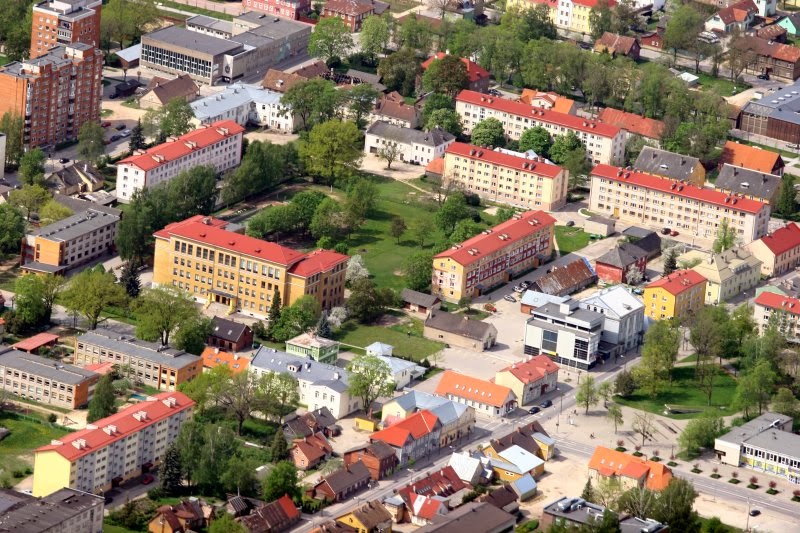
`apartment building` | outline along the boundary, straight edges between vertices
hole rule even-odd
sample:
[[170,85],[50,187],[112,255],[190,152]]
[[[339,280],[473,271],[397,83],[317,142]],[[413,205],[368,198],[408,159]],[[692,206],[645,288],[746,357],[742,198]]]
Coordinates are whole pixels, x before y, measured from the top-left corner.
[[494,381],[499,385],[505,386],[511,389],[519,400],[520,405],[531,405],[541,396],[557,388],[559,366],[546,356],[540,355],[511,365],[496,372]]
[[60,274],[113,252],[120,218],[120,211],[99,205],[40,228],[35,228],[26,234],[22,242],[21,267],[25,272]]
[[72,533],[76,532],[99,533],[103,532],[104,501],[103,497],[69,488],[63,488],[41,498],[11,489],[0,489],[0,499],[3,503],[2,527],[6,531],[17,531],[29,533]]
[[664,177],[679,181],[683,180],[699,187],[703,187],[705,183],[706,172],[699,159],[685,155],[658,149],[646,145],[634,163],[633,168],[639,171]]
[[455,142],[448,146],[445,153],[443,179],[447,183],[457,183],[459,187],[474,193],[487,200],[527,209],[555,210],[566,204],[568,184],[568,171],[541,158],[499,149],[493,150],[459,142]]
[[224,120],[232,120],[243,126],[250,124],[286,133],[292,133],[299,126],[299,119],[294,113],[288,112],[285,106],[280,102],[283,94],[263,88],[259,85],[236,83],[225,88],[222,92],[216,93],[200,99],[190,104],[195,116],[192,122],[197,125],[205,125]]
[[4,345],[0,350],[0,388],[15,395],[45,404],[68,409],[76,409],[86,406],[92,398],[95,384],[99,381],[100,375],[73,365],[55,364],[54,360],[18,350]]
[[800,299],[765,291],[756,297],[754,301],[754,319],[762,335],[771,325],[775,325],[790,342],[800,342]]
[[74,357],[75,364],[83,365],[105,363],[112,363],[121,367],[121,371],[131,380],[160,390],[175,391],[180,384],[192,380],[202,372],[202,358],[183,351],[142,340],[110,330],[102,329],[95,329],[76,338]]
[[745,248],[737,247],[718,253],[710,253],[694,250],[683,254],[678,258],[678,262],[699,262],[691,268],[707,279],[705,303],[711,305],[720,305],[754,287],[761,281],[761,261]]
[[601,164],[596,166],[591,173],[590,209],[599,214],[612,216],[625,223],[657,229],[668,227],[700,238],[714,239],[721,221],[727,219],[729,226],[736,231],[737,238],[742,244],[746,244],[766,234],[770,215],[770,207],[765,203],[716,190],[701,188],[694,185],[619,167]]
[[98,121],[102,94],[101,76],[103,57],[101,50],[79,42],[70,45],[58,45],[51,48],[45,53],[33,59],[10,63],[0,68],[0,115],[9,112],[24,118],[23,143],[28,147],[59,144],[76,138],[83,123]]
[[432,294],[444,300],[455,302],[465,296],[479,296],[492,288],[536,267],[549,259],[552,254],[555,219],[543,211],[530,211],[516,215],[510,219],[433,257]]
[[290,19],[297,20],[301,17],[309,13],[312,9],[311,0],[242,0],[242,11],[255,11]]
[[191,418],[194,402],[181,392],[164,392],[122,410],[118,413],[88,424],[85,429],[71,433],[35,450],[34,465],[33,496],[42,497],[66,487],[92,493],[102,493],[130,479],[145,473],[162,461],[168,446],[176,440],[183,424]]
[[222,303],[234,311],[266,319],[275,292],[279,291],[284,305],[290,305],[304,295],[311,295],[317,299],[325,311],[344,303],[345,274],[348,256],[327,250],[317,250],[305,253],[231,231],[226,221],[199,215],[170,225],[155,233],[154,284],[177,286],[192,294],[197,301]]
[[593,163],[618,164],[623,161],[626,135],[625,131],[615,126],[598,121],[555,111],[541,107],[535,107],[524,103],[486,95],[478,92],[464,90],[456,97],[456,110],[462,121],[464,133],[469,134],[474,126],[482,120],[492,117],[498,119],[503,125],[506,137],[517,141],[525,130],[538,126],[545,128],[552,137],[573,132],[585,145],[588,157]]
[[690,269],[676,271],[646,285],[644,289],[643,300],[646,315],[654,320],[667,319],[683,319],[700,310],[704,305],[707,281],[702,275]]
[[371,124],[365,133],[365,142],[364,153],[369,154],[379,154],[388,150],[396,150],[396,161],[424,165],[429,164],[432,160],[443,156],[445,151],[455,140],[455,136],[444,130],[436,128],[426,132],[399,126],[379,120]]
[[[599,0],[560,0],[556,1],[540,0],[509,0],[507,8],[528,9],[540,5],[547,6],[550,18],[557,28],[581,34],[591,34],[590,14],[593,7],[599,4]],[[607,4],[610,8],[616,5],[616,0],[608,0]],[[655,4],[663,4],[664,0],[656,0]],[[647,4],[652,5],[653,1]]]
[[186,134],[130,156],[117,163],[117,182],[116,189],[117,199],[122,202],[128,202],[136,191],[167,182],[182,172],[201,165],[211,166],[219,173],[238,166],[241,160],[241,146],[244,128],[232,120],[224,120],[206,125]]
[[76,43],[81,43],[94,47],[100,47],[100,28],[102,4],[102,0],[45,0],[32,5],[32,24],[30,57],[35,58],[46,54],[48,50],[59,44],[70,45]]
[[747,248],[755,257],[761,261],[761,274],[766,277],[779,276],[800,265],[800,227],[792,221],[783,227],[748,244]]

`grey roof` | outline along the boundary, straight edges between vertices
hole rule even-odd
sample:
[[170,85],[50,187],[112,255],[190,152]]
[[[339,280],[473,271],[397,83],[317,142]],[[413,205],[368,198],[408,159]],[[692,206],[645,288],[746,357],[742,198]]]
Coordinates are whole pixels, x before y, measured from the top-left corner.
[[643,149],[633,165],[635,169],[677,180],[684,180],[689,179],[695,167],[700,161],[696,158],[670,152],[647,146]]
[[429,327],[454,334],[464,337],[479,340],[483,340],[491,331],[496,329],[493,325],[477,320],[471,320],[466,315],[454,314],[438,310],[436,310],[425,320],[424,327]]
[[453,135],[443,130],[436,128],[428,132],[397,126],[384,121],[376,121],[367,129],[366,133],[390,140],[400,143],[409,144],[413,143],[432,147],[436,147],[455,140]]
[[66,186],[82,185],[84,182],[81,177],[81,173],[88,178],[92,183],[97,184],[104,181],[103,175],[91,164],[85,161],[77,161],[72,165],[67,166],[53,173],[46,179],[47,184],[54,184],[57,188],[62,184]]
[[92,508],[102,515],[104,504],[103,497],[69,488],[63,488],[43,498],[38,498],[9,489],[0,489],[0,532],[13,531],[21,533],[33,533],[58,529],[65,523]]
[[433,518],[432,523],[417,529],[415,533],[452,533],[477,532],[489,532],[510,530],[516,522],[516,517],[486,502],[477,502],[473,501],[459,507],[444,515],[438,515]]
[[524,501],[535,495],[537,488],[537,484],[531,473],[527,473],[509,484],[518,496],[521,501]]
[[235,83],[225,88],[222,92],[213,94],[195,101],[190,104],[197,119],[202,120],[216,117],[229,110],[253,103],[261,103],[269,105],[278,104],[281,100],[282,94],[262,87],[258,85]]
[[[554,320],[559,323],[576,324],[592,329],[596,326],[600,325],[604,322],[604,318],[602,314],[589,310],[578,307],[579,302],[572,300],[569,303],[569,313],[562,312],[561,305],[567,304],[560,304],[548,303],[534,310],[532,318],[528,319],[529,324],[532,321],[547,322],[549,327],[558,325],[549,321]],[[588,331],[575,330],[575,335],[591,335]]]
[[668,530],[668,526],[651,519],[643,519],[633,516],[629,516],[619,521],[620,533],[640,533],[644,531],[648,533],[658,533]]
[[95,202],[80,199],[75,197],[60,194],[58,195],[54,195],[54,200],[62,205],[66,206],[76,214],[85,212],[90,209],[101,212],[117,216],[121,216],[121,210],[99,204]]
[[414,410],[418,411],[425,409],[434,413],[444,427],[456,421],[470,408],[467,405],[425,392],[416,390],[410,390],[409,392],[392,400],[400,405],[405,411]]
[[800,124],[800,81],[787,86],[783,89],[769,94],[758,100],[749,102],[742,108],[742,112],[767,117],[786,122],[796,124]]
[[600,263],[610,265],[619,268],[625,268],[635,263],[643,257],[648,256],[646,252],[634,244],[628,243],[620,243],[615,247],[596,259],[596,263]]
[[220,31],[228,34],[232,33],[233,26],[233,22],[214,18],[203,15],[196,15],[186,19],[185,23],[188,25],[194,25],[209,29]]
[[366,466],[360,460],[350,465],[342,467],[338,470],[330,474],[323,479],[320,483],[327,483],[334,493],[339,493],[350,487],[354,487],[363,482],[371,477],[370,473]]
[[134,357],[151,361],[167,367],[179,369],[200,361],[200,357],[170,347],[162,348],[156,343],[144,341],[131,336],[121,335],[113,330],[103,329],[95,329],[84,334],[77,338],[77,342],[108,349]]
[[544,507],[543,512],[552,516],[565,518],[572,523],[581,524],[588,524],[593,522],[597,519],[602,516],[606,508],[603,506],[588,502],[580,498],[573,498],[563,497],[550,503]]
[[141,43],[139,43],[119,51],[115,52],[118,57],[124,60],[129,62],[140,59],[141,55]]
[[226,319],[221,317],[215,316],[212,321],[212,336],[231,342],[238,342],[249,326],[245,324]]
[[59,45],[52,48],[45,54],[36,58],[9,63],[0,68],[0,72],[13,76],[21,78],[35,78],[39,76],[31,70],[30,66],[35,66],[40,67],[48,65],[52,65],[55,69],[71,63],[71,59],[65,57],[66,50],[66,46]]
[[70,241],[84,235],[109,225],[119,222],[120,218],[119,216],[108,214],[93,208],[81,213],[79,213],[35,230],[30,234],[58,242]]
[[632,242],[639,248],[647,252],[649,257],[653,257],[661,252],[661,237],[655,232],[651,230],[637,227],[631,227],[621,232],[625,236],[634,239]]
[[716,440],[741,446],[747,444],[765,450],[787,455],[796,458],[800,458],[800,436],[776,427],[792,422],[792,417],[776,413],[767,412],[739,427],[735,427],[730,431]]
[[53,274],[58,273],[66,269],[68,267],[61,265],[54,265],[40,262],[36,261],[24,262],[24,270],[29,271],[40,272]]
[[96,377],[96,373],[73,365],[63,364],[53,360],[24,352],[8,347],[1,347],[0,352],[0,367],[9,368],[62,383],[77,385],[91,378]]
[[606,217],[595,215],[591,215],[587,220],[591,222],[605,224],[613,227],[617,223],[613,219]]
[[242,45],[239,43],[188,30],[184,28],[176,26],[169,26],[148,34],[142,36],[142,44],[147,45],[148,41],[152,41],[169,46],[174,46],[213,56],[231,53],[236,53],[242,50]]
[[611,314],[617,317],[622,317],[627,315],[644,309],[644,304],[624,287],[620,285],[603,289],[595,293],[589,297],[581,301],[581,306],[595,306],[609,310]]
[[764,173],[749,169],[728,164],[724,164],[721,169],[714,185],[716,189],[737,193],[741,193],[747,196],[769,200],[775,195],[781,186],[782,178],[776,175]]
[[532,290],[526,290],[520,302],[522,305],[526,305],[534,307],[538,307],[547,303],[562,303],[570,299],[568,296],[558,296]]
[[400,296],[402,301],[418,305],[421,305],[427,308],[432,307],[435,303],[439,301],[438,297],[406,288],[402,290]]
[[251,368],[255,368],[265,371],[280,373],[288,373],[300,380],[307,381],[317,385],[327,386],[338,391],[346,391],[348,384],[348,374],[344,369],[328,364],[319,362],[312,359],[301,358],[284,352],[262,346],[256,353],[250,364]]
[[301,22],[284,18],[271,16],[256,12],[250,11],[236,17],[233,21],[234,31],[235,35],[230,38],[237,41],[243,33],[237,33],[237,28],[247,28],[246,33],[251,33],[274,40],[281,40],[292,36],[297,33],[306,32],[311,33],[311,25]]

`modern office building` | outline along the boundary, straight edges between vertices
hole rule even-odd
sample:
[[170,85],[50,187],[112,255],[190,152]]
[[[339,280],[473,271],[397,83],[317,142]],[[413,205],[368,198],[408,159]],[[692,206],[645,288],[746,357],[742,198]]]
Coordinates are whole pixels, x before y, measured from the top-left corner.
[[110,330],[99,328],[76,337],[74,359],[76,364],[84,365],[110,362],[119,366],[121,371],[133,382],[140,383],[160,390],[175,391],[180,384],[192,380],[202,372],[203,364],[201,358],[183,351],[142,340]]
[[792,432],[793,419],[785,415],[769,412],[763,414],[739,427],[735,427],[729,432],[715,440],[714,449],[720,463],[736,467],[743,466],[761,472],[785,478],[792,484],[800,484],[800,437]]
[[102,493],[130,479],[147,472],[162,461],[168,446],[176,440],[183,424],[191,418],[194,402],[184,394],[175,391],[162,393],[124,409],[118,413],[87,425],[85,429],[67,434],[63,437],[35,450],[34,465],[33,496],[45,496],[63,488],[70,488],[92,493]]
[[16,531],[28,533],[71,533],[75,532],[98,533],[103,532],[104,501],[103,497],[69,488],[64,488],[40,498],[11,489],[0,489],[0,513],[2,513],[2,526],[5,531]]
[[311,0],[242,0],[242,11],[255,11],[290,19],[297,20],[302,16],[304,16],[312,10]]
[[99,374],[73,365],[57,364],[54,360],[18,350],[4,345],[0,350],[0,388],[14,395],[44,404],[72,410],[86,406],[92,398],[95,385],[100,378]]
[[551,163],[543,158],[498,149],[494,150],[459,142],[455,142],[447,147],[445,155],[443,179],[445,183],[455,183],[459,188],[476,194],[486,200],[506,204],[525,209],[557,210],[566,204],[569,171]]
[[456,97],[456,110],[461,118],[465,135],[469,133],[478,122],[491,117],[498,119],[503,125],[506,137],[517,141],[525,130],[538,126],[545,128],[552,137],[573,132],[584,143],[590,160],[595,163],[612,164],[621,164],[624,158],[625,132],[618,127],[595,120],[558,112],[542,107],[538,108],[524,103],[486,95],[478,92],[464,90]]
[[46,54],[51,48],[60,44],[69,45],[76,43],[82,43],[96,48],[100,46],[100,35],[102,0],[44,0],[34,4],[32,8],[32,23],[30,57],[35,58]]
[[104,54],[98,49],[80,42],[75,44],[54,46],[45,53],[33,59],[10,63],[0,68],[0,115],[9,112],[24,118],[23,144],[28,147],[49,145],[53,146],[76,138],[83,123],[98,121],[102,94],[101,75]]
[[237,83],[227,87],[221,92],[197,100],[191,104],[195,116],[192,122],[202,126],[225,120],[234,121],[242,126],[254,125],[285,133],[292,133],[299,125],[298,117],[284,106],[281,102],[282,94],[271,90],[265,89],[259,85]]
[[646,285],[644,289],[643,300],[646,315],[650,318],[655,320],[676,318],[682,319],[698,311],[704,305],[706,293],[707,280],[695,270],[687,269],[676,271]]
[[130,156],[117,163],[117,173],[116,194],[119,201],[128,203],[136,191],[167,182],[182,172],[201,165],[211,166],[219,173],[238,166],[241,161],[242,151],[241,147],[244,128],[232,120],[224,120],[206,125],[186,134]]
[[424,165],[429,164],[432,160],[443,156],[446,149],[454,143],[455,136],[436,127],[428,132],[399,126],[382,121],[376,121],[365,131],[365,143],[364,152],[368,154],[379,154],[390,149],[396,151],[395,161]]
[[344,303],[345,274],[348,256],[327,250],[317,250],[305,253],[231,231],[229,222],[199,215],[183,221],[171,224],[156,233],[153,283],[159,285],[172,285],[191,293],[197,301],[223,303],[232,311],[239,311],[248,315],[266,318],[275,292],[279,291],[283,305],[290,305],[304,295],[311,295],[317,299],[325,311]]
[[555,219],[543,211],[530,211],[515,215],[510,219],[433,257],[432,294],[444,300],[455,302],[465,296],[473,297],[485,293],[492,288],[536,267],[549,259],[552,252]]
[[591,173],[590,209],[599,214],[612,216],[624,223],[659,229],[667,227],[693,236],[713,240],[722,221],[727,218],[729,226],[735,230],[737,238],[742,244],[746,244],[766,234],[770,216],[770,207],[765,203],[720,191],[705,188],[633,170],[601,164],[596,166]]
[[754,300],[754,319],[762,335],[773,323],[790,342],[800,342],[800,300],[795,298],[763,290]]
[[592,368],[601,356],[599,351],[604,321],[604,316],[597,312],[581,308],[577,300],[570,300],[561,304],[547,303],[533,310],[532,315],[526,322],[524,338],[524,353],[529,356],[546,355],[561,365],[586,370]]
[[783,227],[750,243],[746,247],[755,257],[761,261],[761,272],[763,276],[768,277],[779,276],[800,265],[800,226],[793,222],[789,222]]
[[737,247],[715,254],[693,250],[682,255],[678,258],[678,262],[691,263],[700,262],[691,268],[707,279],[705,303],[711,305],[720,305],[754,287],[761,281],[761,261],[745,248]]

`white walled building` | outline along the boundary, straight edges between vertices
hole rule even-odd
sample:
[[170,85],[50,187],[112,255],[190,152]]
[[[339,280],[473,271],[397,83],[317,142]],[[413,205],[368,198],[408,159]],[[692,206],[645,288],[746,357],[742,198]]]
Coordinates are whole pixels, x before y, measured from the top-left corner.
[[213,166],[218,173],[238,166],[241,160],[241,147],[244,128],[232,120],[225,120],[207,125],[174,139],[135,154],[120,161],[117,166],[116,194],[119,201],[128,203],[135,191],[167,182],[182,172],[201,165]]
[[251,124],[291,134],[298,126],[298,120],[296,116],[285,108],[281,103],[282,94],[263,88],[259,85],[237,83],[227,87],[222,92],[205,97],[195,101],[190,104],[194,112],[195,117],[192,122],[200,126],[224,120],[232,120],[243,126]]
[[427,132],[399,126],[382,121],[376,121],[366,130],[364,151],[368,154],[376,154],[392,145],[396,145],[398,150],[397,161],[412,162],[425,166],[432,160],[443,156],[448,146],[454,142],[455,136],[443,130],[437,128]]
[[600,313],[603,317],[603,327],[601,335],[601,343],[613,344],[617,347],[611,350],[611,355],[620,355],[640,345],[642,341],[644,330],[644,306],[642,302],[621,285],[600,290],[579,303],[580,308]]

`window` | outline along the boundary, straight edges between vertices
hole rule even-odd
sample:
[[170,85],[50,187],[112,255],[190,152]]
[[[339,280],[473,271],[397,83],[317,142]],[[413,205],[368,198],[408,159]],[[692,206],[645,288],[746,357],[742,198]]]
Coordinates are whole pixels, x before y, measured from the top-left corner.
[[551,352],[555,352],[557,347],[558,332],[556,331],[543,330],[542,343],[542,349]]

